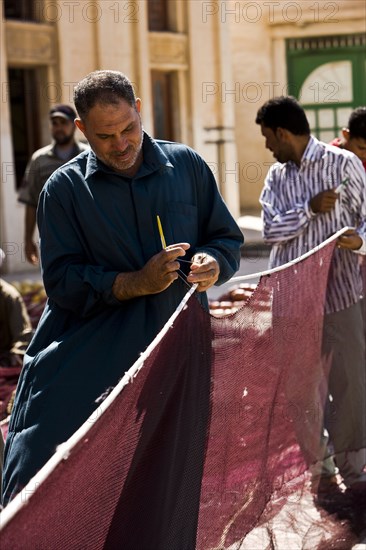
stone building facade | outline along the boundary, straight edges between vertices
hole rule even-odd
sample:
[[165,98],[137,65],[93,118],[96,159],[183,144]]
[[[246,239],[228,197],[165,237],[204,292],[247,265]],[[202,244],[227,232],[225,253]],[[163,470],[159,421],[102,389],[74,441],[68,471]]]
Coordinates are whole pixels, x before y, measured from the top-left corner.
[[290,94],[298,98],[306,109],[313,133],[320,139],[327,142],[333,139],[347,123],[349,113],[357,106],[366,105],[366,3],[362,0],[326,1],[299,0],[295,1],[233,1],[217,3],[215,7],[219,9],[222,23],[230,26],[230,41],[231,63],[234,82],[233,94],[227,85],[222,93],[222,100],[235,105],[235,136],[238,158],[238,178],[240,190],[240,205],[242,210],[258,212],[258,199],[268,167],[273,161],[272,153],[264,150],[264,141],[254,121],[259,107],[271,97]]
[[256,111],[265,100],[274,95],[292,93],[303,101],[309,114],[314,132],[323,139],[328,139],[344,125],[350,109],[365,101],[365,65],[361,60],[365,47],[365,4],[363,0],[325,1],[299,0],[295,2],[283,1],[119,0],[3,0],[0,25],[1,125],[0,159],[1,165],[0,194],[0,245],[7,253],[6,271],[11,272],[29,270],[23,251],[23,206],[17,202],[17,193],[27,160],[33,151],[49,142],[48,111],[55,102],[72,103],[73,84],[94,69],[116,69],[125,72],[134,83],[138,97],[142,98],[142,118],[145,129],[154,136],[184,142],[195,148],[211,166],[221,191],[234,216],[249,212],[259,213],[258,198],[268,166],[273,160],[266,150],[258,127],[254,123]]
[[[55,102],[71,103],[74,83],[94,69],[116,69],[125,72],[133,81],[138,96],[142,98],[142,118],[145,129],[154,136],[187,143],[199,151],[218,175],[218,157],[235,166],[237,158],[234,138],[234,108],[216,98],[202,108],[202,82],[223,81],[232,82],[231,67],[226,61],[229,41],[229,27],[221,23],[219,14],[207,24],[202,19],[202,1],[184,1],[106,0],[100,1],[32,0],[4,0],[1,24],[1,83],[2,87],[1,116],[1,221],[0,230],[1,244],[7,254],[6,270],[12,271],[28,270],[30,266],[24,261],[23,246],[23,206],[17,203],[16,190],[20,183],[28,156],[37,148],[49,142],[48,110]],[[234,173],[218,184],[233,214],[239,216],[239,190]],[[219,129],[225,124],[228,128],[224,143]]]

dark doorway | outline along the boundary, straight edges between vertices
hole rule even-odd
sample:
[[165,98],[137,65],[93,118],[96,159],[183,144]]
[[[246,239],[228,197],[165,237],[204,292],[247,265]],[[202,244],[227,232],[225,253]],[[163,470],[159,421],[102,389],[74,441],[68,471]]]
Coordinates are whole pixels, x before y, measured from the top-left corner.
[[11,129],[16,181],[16,188],[18,189],[21,183],[28,160],[32,153],[41,146],[40,129],[40,120],[38,107],[39,103],[39,87],[37,84],[37,69],[32,69],[9,68],[8,73],[8,98],[10,107],[11,121]]
[[173,81],[174,75],[172,72],[152,71],[151,75],[152,83],[153,108],[154,118],[154,138],[161,139],[173,141],[177,138],[174,134],[173,113]]
[[27,21],[36,21],[35,12],[35,5],[34,1],[30,0],[4,0],[4,15],[5,19],[13,19]]

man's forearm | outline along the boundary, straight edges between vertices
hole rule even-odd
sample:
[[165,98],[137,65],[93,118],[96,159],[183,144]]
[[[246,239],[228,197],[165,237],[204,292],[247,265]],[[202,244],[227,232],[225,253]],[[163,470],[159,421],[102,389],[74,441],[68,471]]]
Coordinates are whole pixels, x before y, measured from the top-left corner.
[[25,242],[31,242],[33,239],[34,232],[36,224],[36,208],[32,206],[28,205],[26,205],[25,218],[25,235],[24,233]]
[[148,294],[148,293],[144,287],[143,279],[141,276],[141,271],[137,271],[135,272],[119,273],[116,278],[114,282],[112,287],[112,291],[116,299],[122,301],[127,300]]

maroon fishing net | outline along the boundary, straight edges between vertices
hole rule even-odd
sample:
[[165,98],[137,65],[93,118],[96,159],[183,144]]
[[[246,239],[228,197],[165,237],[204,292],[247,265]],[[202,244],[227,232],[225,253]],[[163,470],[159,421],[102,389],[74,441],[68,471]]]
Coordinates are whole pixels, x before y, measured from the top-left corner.
[[90,429],[64,456],[40,485],[33,481],[2,513],[1,550],[33,549],[42,550],[106,549],[141,550],[246,550],[347,549],[359,541],[366,526],[363,509],[347,501],[322,503],[311,490],[309,468],[322,458],[320,447],[328,363],[322,356],[322,326],[326,284],[334,242],[299,263],[261,278],[255,290],[248,292],[236,312],[220,318],[207,314],[193,296],[162,339],[145,360],[142,368],[112,401],[102,415],[100,407],[88,422]]

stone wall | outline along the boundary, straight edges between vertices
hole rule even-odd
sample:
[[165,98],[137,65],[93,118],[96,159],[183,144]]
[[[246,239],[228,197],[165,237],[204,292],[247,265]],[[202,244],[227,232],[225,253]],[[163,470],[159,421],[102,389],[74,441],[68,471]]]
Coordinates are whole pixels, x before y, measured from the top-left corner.
[[117,69],[126,73],[135,84],[137,93],[142,99],[142,116],[145,129],[151,133],[153,129],[151,70],[175,71],[175,122],[179,132],[180,140],[194,147],[207,161],[215,174],[220,189],[234,216],[244,213],[259,213],[258,199],[268,167],[274,159],[265,149],[259,127],[254,123],[257,110],[269,97],[287,92],[286,38],[365,32],[365,4],[363,0],[329,1],[234,1],[172,0],[168,2],[172,32],[148,32],[147,0],[75,2],[60,0],[37,0],[35,4],[39,13],[39,22],[9,21],[1,18],[2,55],[0,68],[2,100],[0,104],[1,125],[0,242],[8,251],[6,270],[11,271],[30,270],[22,252],[24,208],[16,200],[10,118],[11,110],[7,95],[7,68],[12,67],[35,67],[39,73],[42,99],[38,107],[41,114],[40,128],[43,145],[49,142],[48,110],[53,102],[71,103],[73,85],[90,71],[97,69]]

